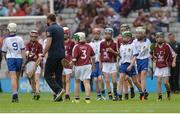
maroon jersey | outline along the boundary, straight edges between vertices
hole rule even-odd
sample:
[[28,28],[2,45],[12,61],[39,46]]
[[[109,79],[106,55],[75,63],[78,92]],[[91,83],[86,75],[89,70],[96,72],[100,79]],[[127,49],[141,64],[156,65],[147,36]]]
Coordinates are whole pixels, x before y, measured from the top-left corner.
[[30,42],[26,44],[26,51],[29,51],[29,53],[27,57],[27,61],[36,61],[38,58],[40,53],[41,54],[42,53],[42,49],[43,49],[41,44],[36,41],[37,42],[34,42],[30,41]]
[[116,60],[117,56],[112,53],[108,52],[107,49],[110,48],[111,48],[115,51],[117,51],[117,47],[115,42],[114,42],[112,39],[108,45],[107,42],[108,41],[105,41],[101,42],[100,47],[100,58],[101,62],[116,62]]
[[161,48],[158,44],[155,48],[154,55],[155,55],[156,61],[156,67],[161,68],[170,66],[172,62],[173,58],[173,52],[169,45],[166,43],[164,43]]
[[123,40],[122,41],[122,36],[119,36],[118,39],[117,43],[118,47],[118,50],[122,44]]
[[[72,40],[69,39],[66,43],[65,41],[65,59],[67,59],[69,61],[73,60],[72,59],[72,51],[75,44]],[[65,68],[72,68],[69,66],[67,67]]]
[[73,59],[76,59],[75,66],[81,66],[89,64],[91,64],[91,57],[94,56],[95,56],[95,54],[92,48],[89,44],[85,43],[79,43],[75,45],[73,51]]

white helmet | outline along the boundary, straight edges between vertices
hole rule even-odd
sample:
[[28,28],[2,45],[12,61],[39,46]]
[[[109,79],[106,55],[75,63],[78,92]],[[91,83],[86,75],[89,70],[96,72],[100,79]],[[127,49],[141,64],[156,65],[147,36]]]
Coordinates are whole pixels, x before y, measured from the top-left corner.
[[70,28],[66,27],[63,27],[64,33],[64,34],[68,34],[66,35],[70,36]]
[[10,32],[14,32],[14,34],[17,30],[17,24],[15,23],[9,23],[7,27],[7,28],[9,31]]
[[114,33],[114,32],[113,28],[105,28],[104,33],[111,33],[112,37]]
[[141,27],[137,27],[136,30],[136,32],[140,32],[144,34],[146,33],[146,32],[145,28],[140,26]]
[[85,42],[86,41],[85,37],[85,33],[83,32],[78,32],[73,35],[80,41],[78,42]]
[[71,28],[66,27],[63,27],[64,32],[65,31],[68,31],[69,33],[70,29]]
[[107,33],[112,33],[113,35],[114,31],[113,28],[105,28],[104,32]]

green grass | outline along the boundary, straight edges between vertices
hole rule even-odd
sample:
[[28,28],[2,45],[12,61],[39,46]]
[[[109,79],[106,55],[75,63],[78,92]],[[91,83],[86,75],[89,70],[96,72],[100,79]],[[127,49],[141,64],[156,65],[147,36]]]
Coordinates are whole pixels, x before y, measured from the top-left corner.
[[49,93],[41,93],[41,97],[39,101],[33,101],[31,95],[26,93],[27,94],[20,94],[19,98],[20,102],[18,103],[11,103],[11,96],[10,94],[6,94],[0,93],[0,112],[50,112],[68,112],[66,113],[75,112],[85,112],[83,113],[90,112],[100,112],[104,113],[117,112],[124,112],[122,113],[131,112],[151,112],[176,112],[180,112],[180,94],[174,94],[173,93],[172,98],[169,102],[165,97],[165,94],[163,97],[163,101],[159,102],[156,101],[156,94],[150,94],[149,99],[150,100],[144,101],[139,101],[138,94],[136,94],[136,97],[127,101],[101,101],[97,101],[95,100],[96,96],[94,93],[90,104],[86,104],[84,101],[84,97],[83,99],[84,94],[82,94],[81,101],[79,104],[72,103],[71,101],[65,102],[53,102],[52,99],[52,95]]

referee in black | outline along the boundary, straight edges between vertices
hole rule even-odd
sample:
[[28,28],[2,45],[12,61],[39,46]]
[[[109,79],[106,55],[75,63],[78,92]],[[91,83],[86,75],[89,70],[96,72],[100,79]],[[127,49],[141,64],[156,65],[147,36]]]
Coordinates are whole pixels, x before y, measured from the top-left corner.
[[48,51],[48,55],[45,66],[45,71],[44,75],[45,79],[50,87],[53,91],[55,94],[54,102],[55,101],[60,101],[61,98],[62,100],[62,96],[65,92],[65,91],[62,87],[62,75],[63,67],[61,63],[61,61],[65,56],[64,39],[64,33],[63,28],[56,23],[56,15],[54,14],[49,14],[47,17],[47,23],[48,27],[46,33],[47,37],[47,41],[45,47],[43,51],[43,52],[42,56],[43,58]]
[[170,45],[177,55],[176,58],[176,67],[172,68],[174,67],[171,67],[171,75],[169,80],[171,88],[171,91],[174,93],[178,94],[180,90],[180,83],[179,85],[180,81],[179,83],[180,75],[180,42],[177,41],[175,35],[173,33],[169,33],[168,36],[169,41],[170,41],[169,43]]

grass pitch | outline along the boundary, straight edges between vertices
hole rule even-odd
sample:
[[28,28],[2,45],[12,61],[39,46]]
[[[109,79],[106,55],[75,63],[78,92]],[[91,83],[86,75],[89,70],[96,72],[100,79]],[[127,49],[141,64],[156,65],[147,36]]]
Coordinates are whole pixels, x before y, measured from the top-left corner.
[[[56,112],[62,112],[69,113],[73,112],[78,113],[78,112],[91,113],[97,112],[106,113],[112,113],[116,112],[119,113],[123,112],[124,113],[129,112],[133,113],[146,112],[150,113],[157,112],[166,112],[164,113],[171,112],[180,112],[180,94],[172,94],[172,97],[170,101],[167,100],[165,95],[163,95],[163,99],[161,102],[157,102],[156,99],[157,97],[155,93],[151,93],[149,96],[149,100],[145,101],[141,101],[139,100],[139,96],[136,92],[136,96],[134,99],[130,99],[127,101],[107,101],[109,100],[103,101],[96,101],[96,95],[94,92],[92,95],[92,99],[90,104],[86,104],[84,101],[84,94],[81,94],[81,100],[79,104],[72,103],[71,101],[61,102],[53,102],[52,99],[52,95],[49,93],[41,93],[41,97],[39,101],[36,101],[32,100],[32,96],[28,93],[19,95],[19,103],[11,103],[11,94],[0,93],[0,112],[31,112],[29,113],[38,112],[42,112],[40,113],[47,112],[51,113]],[[71,95],[71,99],[73,98]]]

